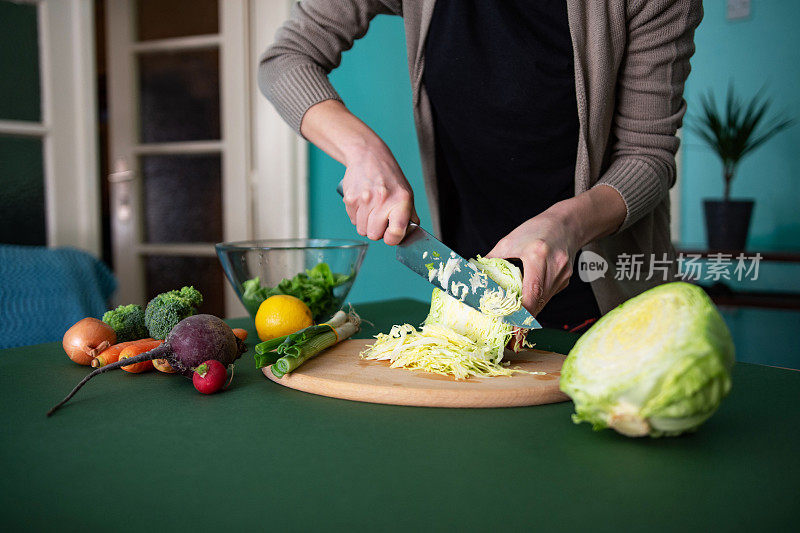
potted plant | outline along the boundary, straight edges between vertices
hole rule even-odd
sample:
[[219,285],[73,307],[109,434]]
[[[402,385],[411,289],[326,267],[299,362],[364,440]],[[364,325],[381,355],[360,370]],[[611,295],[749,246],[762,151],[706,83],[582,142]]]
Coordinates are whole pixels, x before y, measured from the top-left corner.
[[793,120],[779,116],[765,118],[771,103],[769,99],[762,98],[760,92],[747,102],[742,101],[730,85],[727,92],[724,110],[719,111],[712,91],[701,97],[701,113],[697,123],[689,127],[716,152],[722,162],[724,185],[724,195],[722,200],[704,200],[704,208],[709,250],[739,251],[745,248],[754,201],[750,199],[730,200],[731,183],[736,175],[737,167],[743,157],[751,153],[779,132],[792,124]]

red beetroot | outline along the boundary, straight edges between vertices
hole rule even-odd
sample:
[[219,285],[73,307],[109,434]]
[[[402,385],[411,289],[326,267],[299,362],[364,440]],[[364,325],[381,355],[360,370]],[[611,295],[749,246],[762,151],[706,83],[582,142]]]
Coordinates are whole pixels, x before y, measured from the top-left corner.
[[201,364],[194,370],[193,377],[193,382],[195,389],[204,394],[212,394],[220,390],[224,387],[227,376],[226,367],[216,360],[208,360]]

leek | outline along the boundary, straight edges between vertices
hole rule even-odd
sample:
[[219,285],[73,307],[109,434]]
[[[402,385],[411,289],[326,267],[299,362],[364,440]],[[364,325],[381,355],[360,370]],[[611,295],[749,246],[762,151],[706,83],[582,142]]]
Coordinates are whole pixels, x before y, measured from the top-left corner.
[[326,349],[351,336],[359,330],[360,324],[360,317],[353,311],[346,313],[340,310],[326,323],[309,327],[294,333],[285,336],[260,343],[255,348],[256,353],[255,357],[257,369],[271,365],[271,372],[279,378],[291,372],[308,360]]

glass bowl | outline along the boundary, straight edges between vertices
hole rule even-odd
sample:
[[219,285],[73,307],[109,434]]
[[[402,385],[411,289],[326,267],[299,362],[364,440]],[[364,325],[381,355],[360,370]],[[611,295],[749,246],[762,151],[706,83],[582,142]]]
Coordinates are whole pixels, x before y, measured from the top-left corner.
[[[260,288],[276,288],[283,282],[282,287],[295,286],[296,295],[311,307],[315,322],[326,320],[341,307],[355,280],[364,258],[369,243],[354,240],[338,239],[271,239],[222,243],[216,244],[216,252],[227,278],[250,315],[253,319],[262,300],[259,295],[263,295],[267,290],[253,292],[254,282],[245,283],[257,277]],[[313,290],[314,280],[319,280],[319,275],[324,274],[325,269],[320,267],[315,270],[316,276],[312,275],[312,280],[298,278],[299,283],[291,283],[300,274],[308,275],[308,271],[322,263],[326,263],[334,277],[333,287],[328,281],[317,284],[328,293],[320,296],[320,292]],[[299,284],[311,290],[296,289]],[[312,305],[311,300],[317,300]]]

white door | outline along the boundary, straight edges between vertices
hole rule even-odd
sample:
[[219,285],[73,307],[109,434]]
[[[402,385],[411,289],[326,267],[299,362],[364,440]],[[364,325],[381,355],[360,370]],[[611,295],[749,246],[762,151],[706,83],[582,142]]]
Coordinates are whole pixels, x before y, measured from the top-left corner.
[[264,104],[256,86],[256,60],[265,27],[274,29],[288,13],[289,1],[273,0],[108,0],[106,6],[110,160],[111,217],[114,269],[120,283],[118,302],[144,302],[158,292],[193,283],[205,296],[204,311],[227,316],[246,314],[225,280],[214,250],[214,243],[256,238],[305,236],[305,149]]
[[96,133],[94,77],[93,0],[47,0],[16,2],[0,0],[0,185],[0,243],[77,247],[100,257],[100,215]]

